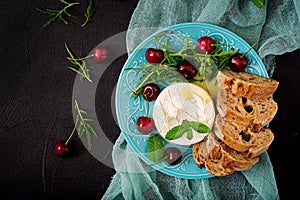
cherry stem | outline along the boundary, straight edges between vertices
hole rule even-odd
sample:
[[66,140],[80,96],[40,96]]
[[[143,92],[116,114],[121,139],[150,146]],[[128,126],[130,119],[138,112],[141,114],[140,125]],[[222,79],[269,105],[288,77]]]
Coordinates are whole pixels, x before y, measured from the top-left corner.
[[131,94],[132,95],[137,94],[137,90],[138,92],[144,85],[147,80],[148,82],[148,80],[153,73],[154,75],[154,72],[152,72],[148,74],[145,78],[140,84]]
[[239,58],[242,58],[254,48],[263,38],[264,37],[260,37],[247,51]]
[[146,100],[147,105],[146,116],[147,118],[149,114],[149,105],[150,107],[149,102],[147,96],[149,93],[147,93],[143,95]]
[[70,140],[75,132],[77,126],[78,120],[78,119],[77,117],[75,125],[70,135],[65,143],[66,146]]
[[80,58],[75,58],[67,57],[68,61],[69,60],[81,61],[81,60],[89,58],[94,56],[94,54],[93,54]]
[[[150,106],[148,100],[147,102],[146,100],[147,104],[146,117],[148,117],[149,112],[149,108]],[[146,95],[145,94],[145,96],[146,96]],[[147,99],[147,98],[146,97],[146,99]]]
[[223,46],[231,48],[232,48],[234,47],[226,44],[217,43],[213,43],[215,44],[210,44],[210,46]]
[[66,146],[74,134],[76,129],[78,119],[77,119],[74,127],[69,137],[65,143]]

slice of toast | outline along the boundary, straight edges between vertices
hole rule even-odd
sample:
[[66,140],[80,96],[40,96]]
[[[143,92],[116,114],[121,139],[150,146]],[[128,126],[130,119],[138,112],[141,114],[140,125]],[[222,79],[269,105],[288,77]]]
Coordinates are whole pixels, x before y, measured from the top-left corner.
[[196,162],[199,167],[205,167],[209,173],[211,173],[217,176],[223,176],[231,174],[237,171],[242,171],[249,170],[254,164],[258,162],[259,158],[257,157],[253,158],[249,158],[245,152],[239,152],[234,150],[230,148],[221,141],[217,139],[213,133],[209,133],[206,139],[198,143],[193,145],[193,152],[194,158]]
[[223,117],[230,121],[234,121],[244,125],[248,125],[252,131],[259,131],[263,127],[267,125],[274,117],[278,110],[278,106],[276,102],[271,98],[260,100],[255,100],[249,99],[245,97],[237,96],[225,90],[219,90],[217,97],[217,109],[221,117]]
[[246,125],[242,124],[232,121],[228,120],[217,115],[215,120],[214,131],[215,135],[228,146],[233,149],[240,152],[246,152],[248,157],[252,158],[258,156],[267,150],[273,141],[274,139],[274,135],[270,128],[262,128],[259,132],[254,132]]
[[278,81],[271,78],[268,78],[254,74],[253,74],[246,72],[235,72],[231,70],[224,69],[220,71],[219,71],[217,75],[217,79],[218,85],[219,88],[227,90],[233,93],[234,95],[241,96],[251,99],[265,99],[271,97],[275,91],[278,87],[279,83]]

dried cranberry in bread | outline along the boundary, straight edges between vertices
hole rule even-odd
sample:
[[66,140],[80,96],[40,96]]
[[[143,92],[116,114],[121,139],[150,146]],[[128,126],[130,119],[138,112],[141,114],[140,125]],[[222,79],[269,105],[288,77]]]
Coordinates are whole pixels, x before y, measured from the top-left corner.
[[248,157],[252,158],[258,156],[267,150],[273,141],[274,139],[274,135],[270,128],[262,128],[259,132],[255,132],[251,131],[247,125],[241,124],[234,121],[228,120],[225,118],[223,118],[218,114],[215,119],[214,130],[215,135],[221,140],[228,146],[233,149],[240,152],[246,152]]
[[252,99],[265,99],[271,97],[278,87],[279,83],[279,82],[271,78],[268,78],[253,74],[246,72],[235,72],[231,70],[228,70],[224,69],[220,71],[219,71],[217,75],[217,80],[219,88],[228,90],[234,94],[238,96],[241,96]]
[[274,117],[278,109],[277,103],[271,98],[261,100],[257,100],[249,99],[245,97],[237,96],[225,90],[220,89],[218,93],[217,98],[217,109],[221,117],[225,117],[229,121],[235,121],[242,124],[249,125],[252,131],[259,131],[263,127],[267,125]]
[[[193,145],[193,153],[194,159],[198,167],[201,168],[205,167],[209,173],[210,173],[216,176],[225,176],[231,174],[235,172],[235,170],[231,168],[227,168],[222,165],[222,160],[220,159],[213,159],[209,154],[209,152],[211,152],[214,147],[214,145],[207,141],[208,137],[213,133],[209,133],[206,137],[205,139],[200,142]],[[212,157],[216,157],[216,155],[212,156]],[[213,146],[208,146],[211,145]]]
[[206,139],[196,144],[194,144],[193,149],[194,158],[198,166],[202,168],[204,165],[208,172],[217,176],[223,176],[231,174],[237,171],[242,171],[249,170],[254,164],[258,162],[259,158],[258,157],[254,158],[249,158],[245,152],[238,152],[228,147],[224,143],[217,139],[213,133],[208,134]]

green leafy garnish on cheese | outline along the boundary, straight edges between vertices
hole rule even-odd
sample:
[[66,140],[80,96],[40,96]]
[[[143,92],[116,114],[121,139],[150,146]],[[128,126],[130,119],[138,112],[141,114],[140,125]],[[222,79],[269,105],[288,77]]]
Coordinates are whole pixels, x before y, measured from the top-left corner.
[[168,140],[172,140],[180,138],[184,133],[188,133],[186,135],[187,139],[191,140],[193,137],[192,129],[199,133],[208,133],[210,132],[210,128],[206,125],[202,123],[193,121],[183,120],[181,125],[178,125],[170,129],[167,133],[165,137]]

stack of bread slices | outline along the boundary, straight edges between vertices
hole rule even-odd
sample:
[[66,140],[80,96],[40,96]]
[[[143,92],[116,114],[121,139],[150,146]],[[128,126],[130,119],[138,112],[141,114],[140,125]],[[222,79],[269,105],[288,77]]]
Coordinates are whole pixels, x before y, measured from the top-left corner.
[[237,171],[243,171],[248,170],[259,161],[259,156],[266,151],[274,140],[274,135],[271,129],[267,128],[267,126],[275,116],[278,108],[277,104],[271,97],[278,87],[279,82],[271,78],[268,78],[245,72],[236,72],[224,69],[218,72],[217,79],[219,91],[216,100],[217,112],[212,132],[207,135],[205,139],[200,142],[193,145],[193,153],[194,159],[198,167],[205,167],[207,171],[216,176],[223,176],[231,174]]

